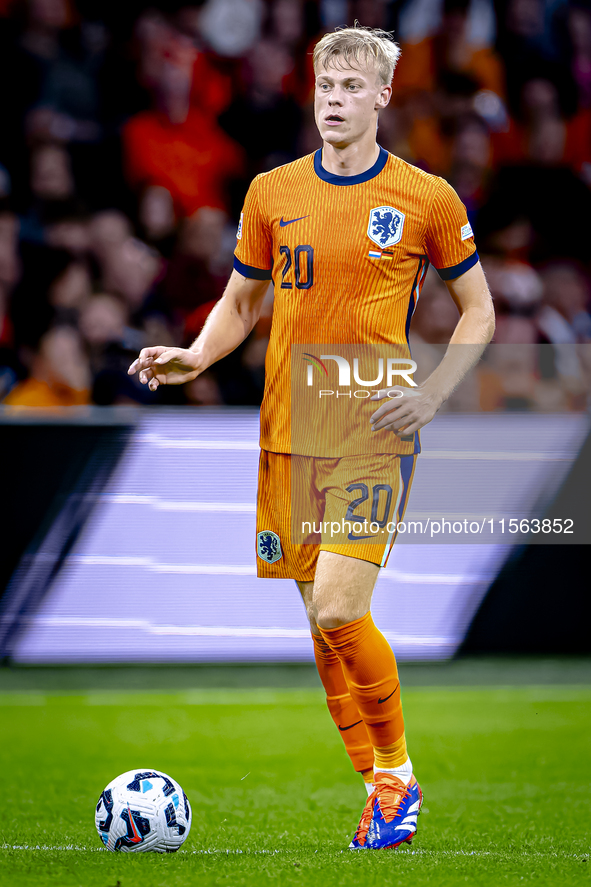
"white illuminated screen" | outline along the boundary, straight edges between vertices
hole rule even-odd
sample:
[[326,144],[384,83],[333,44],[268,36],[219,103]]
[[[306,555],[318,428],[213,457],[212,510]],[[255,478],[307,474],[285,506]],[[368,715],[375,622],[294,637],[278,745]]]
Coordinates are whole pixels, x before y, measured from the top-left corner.
[[[105,492],[43,602],[20,637],[14,658],[19,663],[126,662],[300,661],[313,660],[309,631],[297,588],[292,580],[263,580],[256,577],[255,518],[258,454],[258,410],[186,410],[144,414]],[[423,454],[419,458],[406,519],[426,516],[527,517],[549,502],[564,479],[588,431],[586,416],[509,414],[451,415],[438,416],[422,433]],[[479,604],[510,551],[512,539],[481,544],[402,544],[399,537],[386,569],[380,571],[373,603],[374,618],[402,661],[451,658],[462,641]]]

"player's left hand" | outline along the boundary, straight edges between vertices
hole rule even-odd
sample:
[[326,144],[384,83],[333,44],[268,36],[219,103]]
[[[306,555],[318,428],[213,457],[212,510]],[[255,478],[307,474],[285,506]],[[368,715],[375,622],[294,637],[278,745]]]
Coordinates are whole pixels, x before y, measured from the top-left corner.
[[441,405],[441,401],[432,392],[424,390],[420,387],[414,388],[396,386],[388,389],[380,390],[371,400],[387,400],[370,417],[372,431],[387,429],[402,437],[407,437],[430,422]]

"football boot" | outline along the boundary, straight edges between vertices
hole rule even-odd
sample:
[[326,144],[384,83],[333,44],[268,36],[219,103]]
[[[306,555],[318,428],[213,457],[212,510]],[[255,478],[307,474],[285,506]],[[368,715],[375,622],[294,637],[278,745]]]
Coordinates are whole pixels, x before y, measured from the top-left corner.
[[417,828],[417,820],[423,801],[423,795],[417,781],[413,775],[407,787],[397,776],[388,773],[377,771],[374,778],[374,791],[369,795],[354,837],[349,845],[350,849],[393,849],[404,843],[411,843]]

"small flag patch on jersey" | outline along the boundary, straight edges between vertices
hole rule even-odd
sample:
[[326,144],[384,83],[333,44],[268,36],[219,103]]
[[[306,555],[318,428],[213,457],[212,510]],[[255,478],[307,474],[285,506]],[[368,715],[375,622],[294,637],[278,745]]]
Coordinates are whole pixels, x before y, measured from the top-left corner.
[[373,250],[369,250],[369,258],[378,259],[392,259],[394,255],[392,251],[386,250],[381,251]]
[[470,223],[468,223],[461,227],[461,240],[465,240],[473,236],[473,231]]

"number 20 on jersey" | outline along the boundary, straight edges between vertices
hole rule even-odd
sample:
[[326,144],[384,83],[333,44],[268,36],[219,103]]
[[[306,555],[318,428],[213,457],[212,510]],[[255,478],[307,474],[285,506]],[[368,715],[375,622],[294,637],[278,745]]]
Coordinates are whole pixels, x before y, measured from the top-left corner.
[[292,289],[295,282],[295,288],[302,290],[306,290],[312,288],[313,282],[314,250],[310,245],[299,245],[292,251],[290,247],[282,245],[279,252],[285,257],[285,262],[282,270],[281,285],[281,289]]

